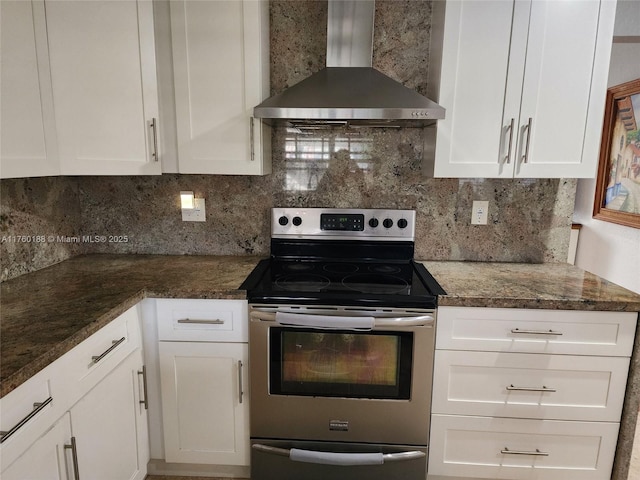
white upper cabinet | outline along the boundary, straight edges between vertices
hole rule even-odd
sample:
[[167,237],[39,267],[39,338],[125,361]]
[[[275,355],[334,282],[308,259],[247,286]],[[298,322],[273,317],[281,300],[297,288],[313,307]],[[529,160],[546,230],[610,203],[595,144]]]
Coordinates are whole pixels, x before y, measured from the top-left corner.
[[7,178],[58,175],[59,171],[51,83],[49,72],[44,5],[43,1],[17,1],[3,0],[0,4],[0,43],[1,47],[0,62],[0,100],[0,178]]
[[47,32],[61,171],[64,175],[104,175],[161,174],[161,167],[157,157],[157,126],[158,108],[153,19],[153,6],[151,0],[127,1],[62,1],[45,1]]
[[597,165],[615,10],[615,0],[493,0],[483,1],[461,0],[435,3],[435,18],[444,15],[440,77],[436,79],[439,86],[439,103],[447,109],[446,119],[438,122],[435,155],[435,177],[535,178],[594,177]]
[[171,1],[170,7],[175,96],[178,160],[178,172],[190,174],[266,174],[271,172],[270,128],[251,116],[253,107],[269,95],[269,25],[268,2],[264,0],[202,1],[188,0],[184,1]]

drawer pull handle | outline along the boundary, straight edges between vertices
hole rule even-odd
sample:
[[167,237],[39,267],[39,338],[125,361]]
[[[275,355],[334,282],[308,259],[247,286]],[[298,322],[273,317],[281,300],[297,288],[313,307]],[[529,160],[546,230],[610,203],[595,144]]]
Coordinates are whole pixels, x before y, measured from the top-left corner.
[[122,343],[126,340],[126,337],[123,337],[118,340],[113,340],[112,342],[112,346],[105,350],[101,355],[97,356],[92,356],[92,362],[95,364],[99,362],[100,361],[112,351],[116,348]]
[[554,388],[550,388],[545,386],[539,387],[517,387],[512,384],[508,386],[507,385],[506,390],[511,391],[516,391],[539,392],[555,392],[558,391]]
[[146,365],[142,365],[142,370],[137,371],[138,376],[142,375],[143,387],[143,392],[144,398],[143,400],[139,400],[139,404],[145,405],[144,406],[145,410],[148,410],[148,393],[147,378]]
[[544,456],[549,456],[549,452],[543,452],[538,449],[534,451],[511,450],[506,447],[504,449],[499,452],[502,454],[517,455],[521,455]]
[[177,320],[178,325],[179,324],[193,324],[216,325],[223,325],[226,321],[219,319],[206,320],[202,319],[194,319],[184,318],[186,319],[181,319]]
[[38,402],[33,404],[33,410],[8,431],[0,431],[0,444],[6,440],[15,433],[23,426],[27,423],[36,415],[52,402],[52,397],[48,397],[47,399],[42,402]]
[[72,452],[72,457],[74,472],[74,480],[80,480],[78,465],[78,458],[77,451],[76,438],[71,436],[71,444],[65,444],[64,447],[66,449],[70,449]]
[[551,335],[560,336],[564,334],[561,332],[556,331],[549,329],[551,330],[530,330],[515,328],[516,329],[511,329],[511,333],[516,334],[526,334],[547,335]]

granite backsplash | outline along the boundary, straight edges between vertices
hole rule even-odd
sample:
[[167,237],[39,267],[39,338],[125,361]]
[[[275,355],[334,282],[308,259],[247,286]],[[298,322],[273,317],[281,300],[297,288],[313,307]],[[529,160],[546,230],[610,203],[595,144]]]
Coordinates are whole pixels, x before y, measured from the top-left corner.
[[[273,130],[273,174],[264,177],[166,174],[161,176],[99,177],[60,177],[4,180],[0,181],[1,281],[32,271],[82,253],[138,253],[161,254],[264,255],[269,253],[270,210],[272,206],[398,208],[417,209],[416,257],[425,260],[452,260],[530,262],[566,262],[577,181],[572,179],[432,179],[422,173],[425,131],[417,129],[343,129],[298,133],[279,127]],[[424,0],[377,0],[373,66],[410,87],[425,94],[428,69],[431,3]],[[325,66],[326,24],[326,1],[271,1],[271,92],[277,93]],[[207,222],[181,222],[179,191],[189,190],[206,199]],[[472,200],[489,200],[489,225],[470,225]],[[105,236],[107,241],[88,241]],[[31,241],[18,241],[19,235]]]

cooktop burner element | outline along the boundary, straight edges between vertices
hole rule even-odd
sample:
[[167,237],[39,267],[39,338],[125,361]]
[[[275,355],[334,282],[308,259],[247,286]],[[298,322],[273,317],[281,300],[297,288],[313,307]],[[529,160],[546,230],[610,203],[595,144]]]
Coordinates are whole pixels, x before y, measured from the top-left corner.
[[327,272],[334,273],[341,273],[345,274],[357,272],[360,268],[356,265],[347,263],[329,263],[324,265],[323,266],[323,270]]
[[423,265],[414,261],[415,211],[405,210],[331,209],[305,208],[301,209],[275,208],[272,212],[271,258],[260,262],[241,287],[247,290],[250,303],[293,303],[313,305],[381,305],[405,307],[436,308],[437,296],[445,293]]
[[342,280],[342,284],[348,288],[360,293],[401,294],[409,294],[409,284],[403,279],[395,276],[378,274],[365,273],[361,274],[349,275]]
[[275,286],[290,291],[300,291],[311,292],[320,291],[324,288],[328,287],[331,283],[329,279],[320,275],[312,274],[295,274],[293,275],[288,275],[282,276],[275,280]]

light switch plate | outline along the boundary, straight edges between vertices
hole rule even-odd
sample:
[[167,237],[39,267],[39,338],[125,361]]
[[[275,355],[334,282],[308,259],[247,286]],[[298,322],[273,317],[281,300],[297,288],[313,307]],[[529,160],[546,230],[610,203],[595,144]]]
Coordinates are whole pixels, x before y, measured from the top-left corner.
[[206,222],[205,199],[204,198],[194,198],[195,205],[195,209],[182,209],[182,221]]

